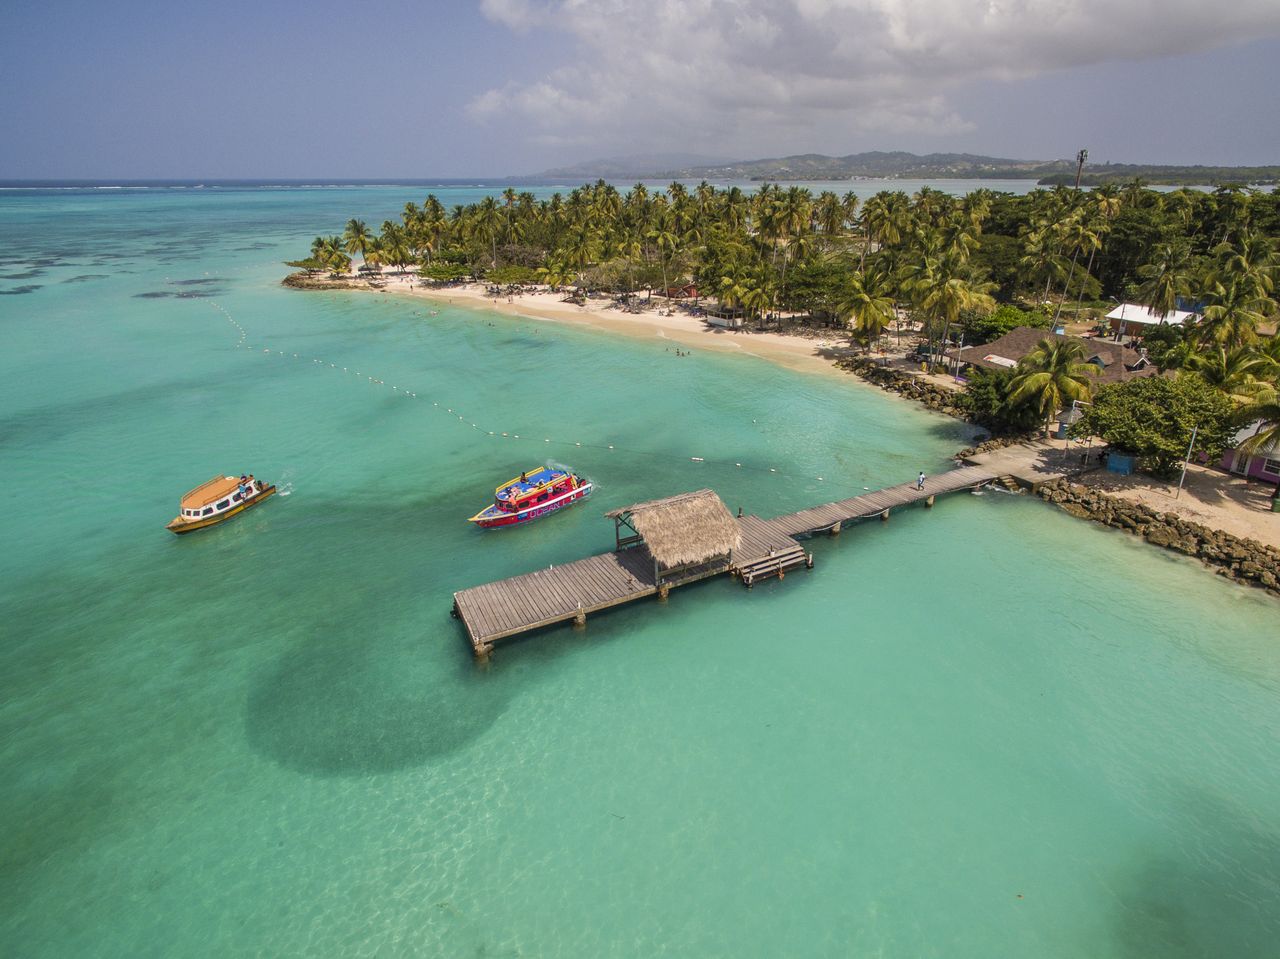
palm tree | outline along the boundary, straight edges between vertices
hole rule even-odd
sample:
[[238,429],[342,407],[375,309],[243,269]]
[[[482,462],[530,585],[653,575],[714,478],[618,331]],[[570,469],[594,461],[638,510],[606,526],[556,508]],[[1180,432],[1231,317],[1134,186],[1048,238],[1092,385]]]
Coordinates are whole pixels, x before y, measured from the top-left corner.
[[1085,220],[1083,209],[1069,220],[1063,230],[1066,245],[1073,250],[1068,275],[1052,321],[1056,325],[1073,279],[1078,258],[1081,252],[1088,250],[1092,254],[1100,244],[1100,237]]
[[762,329],[765,316],[773,304],[774,294],[773,284],[769,277],[763,274],[757,274],[748,277],[742,287],[739,297],[740,304],[747,310],[749,315],[753,315],[757,318],[758,324]]
[[1084,348],[1079,340],[1046,338],[1019,363],[1016,374],[1010,382],[1009,401],[1014,404],[1029,400],[1034,402],[1048,429],[1053,416],[1071,400],[1088,401],[1091,395],[1090,378],[1097,375],[1098,369],[1095,365],[1084,362]]
[[561,251],[566,264],[578,271],[578,279],[582,280],[582,271],[595,260],[598,255],[600,238],[597,231],[584,222],[571,228],[570,232]]
[[1222,345],[1204,352],[1194,354],[1188,358],[1184,368],[1191,371],[1238,403],[1246,403],[1269,390],[1265,381],[1270,365],[1268,358],[1246,347],[1238,347],[1229,351]]
[[895,300],[890,279],[883,271],[872,270],[865,273],[854,274],[848,295],[837,307],[837,315],[851,322],[851,326],[857,337],[867,344],[868,351],[879,338],[888,324],[896,318]]
[[957,256],[943,254],[939,256],[927,255],[906,268],[904,275],[904,287],[911,298],[914,307],[924,316],[929,340],[936,350],[948,339],[950,327],[957,322],[962,311],[973,310],[986,314],[995,310],[995,300],[991,294],[996,288],[996,284],[972,278],[972,270]]
[[668,285],[668,266],[670,259],[674,257],[679,245],[679,238],[671,231],[666,217],[662,217],[659,221],[658,226],[647,234],[648,238],[653,240],[658,250],[661,264],[663,280],[663,295],[667,295]]
[[1274,302],[1257,294],[1255,286],[1246,278],[1227,277],[1212,280],[1203,294],[1205,305],[1202,311],[1203,321],[1198,325],[1204,339],[1230,348],[1248,344],[1257,340],[1257,328],[1264,318],[1264,310],[1274,308]]
[[475,208],[474,227],[478,235],[483,239],[487,239],[491,247],[491,268],[496,268],[496,240],[502,220],[501,211],[493,195],[485,196]]
[[1155,248],[1155,259],[1139,268],[1138,273],[1146,281],[1138,290],[1138,300],[1149,307],[1153,313],[1163,319],[1176,309],[1178,298],[1190,295],[1190,273],[1191,253],[1190,244],[1185,242],[1162,243]]
[[360,252],[362,259],[366,259],[366,253],[372,242],[372,235],[364,221],[352,217],[347,223],[343,236],[346,252],[351,253]]
[[317,238],[317,244],[313,244],[313,249],[319,261],[324,264],[331,274],[345,273],[350,269],[351,259],[346,253],[343,238],[335,235],[329,237]]
[[1040,280],[1044,279],[1044,289],[1041,295],[1041,300],[1046,299],[1051,285],[1057,280],[1062,279],[1065,273],[1064,261],[1058,252],[1053,234],[1047,226],[1043,228],[1028,228],[1024,235],[1024,254],[1019,262],[1019,270],[1025,282],[1031,284],[1038,284]]

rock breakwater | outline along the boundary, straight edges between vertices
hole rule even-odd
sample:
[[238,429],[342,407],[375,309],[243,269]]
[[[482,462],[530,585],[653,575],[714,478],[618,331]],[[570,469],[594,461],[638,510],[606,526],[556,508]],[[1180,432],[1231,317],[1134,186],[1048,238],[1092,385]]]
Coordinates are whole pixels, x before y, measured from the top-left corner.
[[892,392],[917,401],[929,408],[962,419],[968,420],[968,412],[958,404],[960,393],[937,385],[897,369],[885,367],[871,357],[844,357],[837,361],[837,366],[888,392]]
[[1074,516],[1091,520],[1141,536],[1150,544],[1195,557],[1218,573],[1232,580],[1265,589],[1274,595],[1280,596],[1280,550],[1252,539],[1242,538],[1186,520],[1172,513],[1158,511],[1147,506],[1063,480],[1054,480],[1039,487],[1036,494]]

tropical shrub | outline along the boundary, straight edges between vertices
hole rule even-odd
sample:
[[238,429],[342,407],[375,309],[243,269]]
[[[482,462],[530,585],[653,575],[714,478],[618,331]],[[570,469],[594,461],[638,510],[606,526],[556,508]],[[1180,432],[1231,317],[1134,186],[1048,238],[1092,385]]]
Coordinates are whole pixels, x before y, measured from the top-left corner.
[[1012,402],[1009,397],[1011,390],[1010,384],[1015,374],[1013,370],[990,370],[976,368],[969,373],[966,387],[958,399],[958,405],[967,412],[973,421],[987,428],[997,435],[1023,434],[1034,428],[1039,420],[1039,414],[1034,404],[1028,401]]
[[442,262],[436,262],[422,267],[419,271],[419,276],[426,280],[437,283],[445,283],[469,280],[472,276],[472,269],[467,265]]
[[493,270],[487,271],[484,278],[488,282],[500,284],[531,284],[540,282],[538,270],[530,267],[514,265],[506,265]]
[[1004,305],[985,315],[977,311],[965,311],[961,316],[961,323],[966,344],[974,345],[987,343],[1000,338],[1017,327],[1024,326],[1039,329],[1050,329],[1052,319],[1041,311],[1026,311],[1011,305]]
[[1100,390],[1085,414],[1071,429],[1074,437],[1099,436],[1111,446],[1138,456],[1144,469],[1158,475],[1171,475],[1187,453],[1193,430],[1197,433],[1194,452],[1215,459],[1221,455],[1234,434],[1235,407],[1229,398],[1197,376],[1179,377],[1150,376],[1108,386]]

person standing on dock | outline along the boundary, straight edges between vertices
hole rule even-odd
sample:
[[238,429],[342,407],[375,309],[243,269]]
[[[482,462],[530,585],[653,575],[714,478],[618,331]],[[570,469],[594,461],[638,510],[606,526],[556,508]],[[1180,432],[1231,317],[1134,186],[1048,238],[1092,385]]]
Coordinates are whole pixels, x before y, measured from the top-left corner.
[[919,474],[916,489],[922,491],[924,488],[925,481],[926,477],[925,474],[922,470]]

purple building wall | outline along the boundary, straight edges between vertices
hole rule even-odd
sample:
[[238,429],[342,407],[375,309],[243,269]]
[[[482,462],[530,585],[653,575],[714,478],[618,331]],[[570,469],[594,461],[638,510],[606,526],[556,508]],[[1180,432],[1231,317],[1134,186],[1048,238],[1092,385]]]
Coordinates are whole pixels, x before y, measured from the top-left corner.
[[1280,476],[1263,471],[1268,458],[1275,462],[1280,462],[1280,451],[1264,454],[1256,454],[1248,459],[1247,467],[1243,471],[1238,468],[1236,450],[1228,450],[1224,454],[1220,464],[1221,468],[1235,475],[1243,475],[1262,482],[1272,484],[1280,483]]

